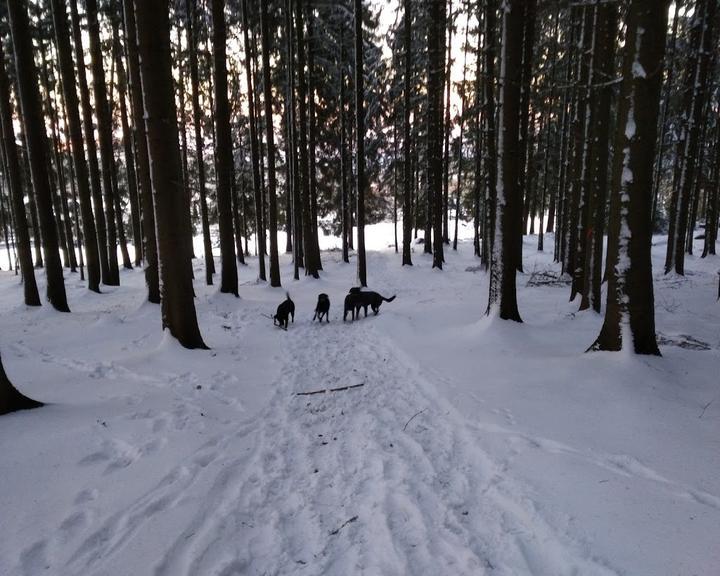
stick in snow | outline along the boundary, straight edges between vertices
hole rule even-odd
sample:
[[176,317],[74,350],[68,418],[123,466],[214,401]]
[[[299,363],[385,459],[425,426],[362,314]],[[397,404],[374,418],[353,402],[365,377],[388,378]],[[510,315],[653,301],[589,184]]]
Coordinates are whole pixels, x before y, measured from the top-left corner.
[[352,517],[343,523],[341,526],[334,530],[330,532],[330,535],[336,535],[347,525],[351,523],[356,521],[358,519],[358,515]]
[[343,391],[361,387],[364,386],[364,382],[359,384],[351,385],[335,388],[318,390],[306,392],[299,392],[295,394],[298,396],[306,396],[326,393],[331,392]]
[[426,408],[416,413],[408,420],[403,428],[403,431],[405,431],[410,422],[415,418],[427,410],[427,408]]
[[701,413],[698,418],[701,419],[703,418],[704,414],[709,406],[713,403],[715,399],[714,399],[705,404],[704,406]]

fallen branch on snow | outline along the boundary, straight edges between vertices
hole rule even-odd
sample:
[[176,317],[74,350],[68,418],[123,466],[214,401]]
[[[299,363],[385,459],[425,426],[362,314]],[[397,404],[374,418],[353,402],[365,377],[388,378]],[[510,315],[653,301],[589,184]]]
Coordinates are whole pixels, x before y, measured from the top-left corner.
[[343,523],[341,526],[334,530],[330,532],[330,535],[337,535],[342,529],[343,528],[349,524],[358,520],[358,516],[357,515],[352,517]]
[[328,393],[333,392],[344,391],[357,388],[365,386],[363,382],[359,384],[351,385],[341,387],[326,389],[317,390],[313,391],[301,392],[296,393],[297,396],[308,396],[312,395]]
[[427,408],[425,408],[420,411],[416,413],[408,420],[403,428],[403,431],[405,431],[410,422],[415,418],[427,410]]

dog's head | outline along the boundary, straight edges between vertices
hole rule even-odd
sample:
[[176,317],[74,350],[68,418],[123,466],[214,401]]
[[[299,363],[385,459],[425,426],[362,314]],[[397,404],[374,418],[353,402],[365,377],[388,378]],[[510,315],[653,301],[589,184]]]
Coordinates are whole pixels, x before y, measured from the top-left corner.
[[320,293],[318,297],[318,302],[322,302],[327,301],[329,300],[329,296],[327,294],[323,293]]

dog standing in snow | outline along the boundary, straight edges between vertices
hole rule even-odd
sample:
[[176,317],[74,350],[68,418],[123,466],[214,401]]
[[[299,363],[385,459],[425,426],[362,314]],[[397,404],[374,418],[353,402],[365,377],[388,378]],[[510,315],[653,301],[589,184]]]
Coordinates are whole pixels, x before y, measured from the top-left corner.
[[319,294],[314,316],[313,321],[317,318],[321,323],[324,317],[329,324],[329,313],[330,303],[329,296],[324,293]]
[[295,303],[291,300],[289,293],[286,293],[286,300],[281,303],[278,307],[276,313],[272,318],[273,318],[274,325],[278,325],[287,331],[288,325],[289,316],[294,324]]

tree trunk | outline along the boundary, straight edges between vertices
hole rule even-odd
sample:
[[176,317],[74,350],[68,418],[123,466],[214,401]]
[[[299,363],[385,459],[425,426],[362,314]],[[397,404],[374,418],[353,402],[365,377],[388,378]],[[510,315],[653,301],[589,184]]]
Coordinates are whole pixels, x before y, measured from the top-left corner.
[[159,281],[158,248],[156,233],[155,211],[151,179],[148,146],[144,119],[143,90],[140,69],[136,28],[136,23],[134,15],[133,0],[123,0],[123,8],[128,57],[128,65],[133,123],[134,140],[136,153],[139,196],[141,203],[141,225],[143,236],[143,251],[146,263],[145,274],[146,285],[148,290],[148,301],[152,303],[160,303],[161,299]]
[[[445,72],[444,58],[445,54],[445,33],[446,13],[445,0],[432,0],[429,6],[428,33],[428,63],[427,114],[428,121],[427,134],[427,175],[428,181],[427,192],[432,204],[431,216],[433,232],[433,268],[442,269],[443,259],[443,131],[443,83]],[[426,247],[430,241],[430,236],[426,234],[425,241]]]
[[312,235],[312,245],[314,253],[313,257],[317,270],[322,270],[322,265],[319,247],[318,230],[317,185],[316,162],[316,130],[315,79],[315,66],[314,62],[315,48],[314,16],[312,6],[312,0],[307,0],[306,4],[308,36],[306,44],[308,59],[307,91],[308,115],[309,174],[310,220],[310,231]]
[[[37,205],[32,185],[32,180],[24,118],[21,105],[18,105],[17,112],[20,128],[20,141],[24,144],[21,153],[21,160],[24,173],[23,181],[26,186],[26,193],[28,197],[28,206],[33,235],[35,256],[35,268],[44,268],[42,252],[43,245]],[[19,98],[17,84],[15,90],[16,101]]]
[[0,356],[0,415],[7,414],[16,411],[35,408],[43,406],[43,403],[32,399],[25,396],[16,389],[10,381],[6,373]]
[[593,99],[595,110],[592,115],[592,126],[590,131],[593,143],[593,151],[588,159],[588,218],[584,232],[586,238],[584,272],[584,282],[580,309],[591,307],[599,313],[601,309],[601,295],[603,244],[608,182],[608,166],[610,162],[611,137],[610,133],[613,87],[605,79],[612,77],[615,67],[615,38],[617,38],[617,8],[612,4],[602,4],[597,6],[594,52],[594,61],[597,72],[592,75],[599,78],[600,87],[595,88],[597,93]]
[[[452,43],[453,21],[454,17],[452,9],[452,0],[448,0],[447,12],[450,14],[447,20],[447,59],[445,63],[445,67],[444,80],[445,84],[444,117],[443,130],[444,134],[443,155],[443,175],[442,222],[442,237],[444,244],[449,244],[449,178],[450,156],[450,136],[451,124],[450,109],[452,54]],[[445,39],[445,30],[443,30],[443,40]],[[445,1],[443,1],[443,9],[445,9]],[[443,49],[445,49],[445,43],[443,42]]]
[[672,222],[668,237],[668,245],[665,270],[667,274],[672,268],[678,275],[684,275],[685,242],[687,231],[690,204],[695,173],[695,162],[699,146],[699,133],[702,117],[703,102],[707,91],[708,65],[712,49],[713,29],[717,3],[713,0],[698,0],[696,7],[697,26],[695,33],[699,39],[696,44],[697,50],[688,63],[685,87],[686,91],[684,106],[688,124],[684,129],[685,137],[682,143],[682,162],[676,194],[673,194],[671,214]]
[[[525,12],[523,18],[522,47],[523,45],[520,86],[520,133],[519,148],[520,160],[518,176],[521,204],[523,198],[529,199],[531,187],[529,182],[531,175],[532,164],[528,159],[528,154],[532,149],[528,144],[528,135],[531,93],[532,67],[533,52],[535,36],[535,21],[537,9],[537,0],[525,0],[523,4]],[[516,264],[518,271],[523,272],[522,253],[523,237],[527,230],[527,216],[529,210],[520,207],[520,214],[517,224],[517,229],[520,239],[516,244]],[[527,202],[528,209],[531,203]]]
[[[73,41],[75,45],[75,57],[77,64],[77,74],[82,110],[84,135],[87,148],[90,188],[94,209],[95,223],[102,282],[107,285],[112,285],[112,277],[109,260],[108,239],[100,180],[100,171],[97,158],[97,150],[94,132],[92,111],[86,75],[84,56],[85,52],[82,42],[82,36],[77,8],[77,0],[70,0]],[[81,172],[76,168],[79,186],[83,186]],[[71,100],[67,93],[69,89],[65,89],[68,106],[72,109]],[[90,278],[90,255],[88,255],[88,273]],[[83,220],[85,226],[85,214]]]
[[403,207],[403,252],[402,265],[412,266],[411,252],[412,232],[412,190],[413,182],[412,165],[410,111],[411,105],[411,81],[412,33],[411,29],[412,23],[412,0],[404,0],[404,30],[403,34],[404,48],[404,78],[403,101],[403,111],[404,117],[403,124],[404,182]]
[[[487,267],[491,266],[491,256],[495,247],[495,233],[498,217],[498,143],[495,120],[496,116],[495,95],[495,40],[496,18],[496,0],[486,0],[484,16],[485,70],[485,82],[483,87],[484,101],[485,145],[486,154],[485,159],[486,187],[484,228],[486,232],[483,236],[482,259]],[[480,147],[479,142],[476,146],[477,153],[476,164],[476,179],[479,172],[477,168],[480,161]],[[478,90],[481,80],[480,58],[478,64],[478,73],[476,81],[476,90]],[[480,139],[480,130],[476,137]]]
[[[88,167],[85,157],[78,100],[73,67],[72,52],[67,21],[65,0],[52,0],[52,6],[56,45],[65,106],[66,136],[70,140],[72,152],[72,161],[71,172],[74,171],[80,203],[83,225],[84,250],[87,261],[88,287],[91,291],[100,292],[101,271],[100,256],[89,182]],[[82,276],[83,250],[79,249]],[[80,232],[76,222],[79,242]]]
[[367,275],[365,245],[365,190],[366,186],[365,169],[365,125],[363,64],[364,64],[362,28],[362,0],[354,0],[355,64],[355,112],[356,160],[357,164],[356,173],[357,215],[358,240],[357,242],[358,280],[363,288],[367,286]]
[[67,209],[67,193],[64,173],[63,158],[60,152],[58,132],[58,114],[51,97],[51,89],[45,48],[45,44],[41,42],[40,48],[41,64],[41,81],[45,94],[45,104],[46,114],[49,118],[51,130],[51,157],[55,162],[55,177],[52,176],[52,162],[47,166],[51,176],[51,183],[53,195],[53,203],[58,234],[65,264],[72,272],[76,272],[77,264],[75,256],[71,224]]
[[344,36],[344,19],[340,23],[340,57],[339,74],[340,86],[339,90],[340,98],[340,107],[339,111],[340,125],[340,151],[341,173],[341,204],[342,234],[342,258],[344,263],[349,263],[349,237],[352,233],[349,223],[349,204],[348,167],[346,116],[346,88],[345,77],[346,55]]
[[261,33],[263,68],[265,121],[268,162],[268,200],[270,247],[270,283],[272,287],[281,287],[278,253],[277,226],[276,183],[274,128],[272,113],[272,94],[270,60],[270,37],[268,21],[268,9],[267,0],[261,0]]
[[630,347],[630,337],[636,354],[659,355],[655,332],[651,248],[652,226],[651,218],[653,166],[657,139],[659,99],[662,83],[662,71],[667,25],[667,1],[658,6],[657,0],[634,0],[630,3],[626,19],[627,33],[624,51],[622,84],[617,129],[617,150],[622,150],[623,160],[622,176],[614,182],[613,200],[616,216],[611,233],[617,235],[617,251],[614,255],[608,281],[607,304],[604,323],[599,337],[591,349],[615,351]]
[[225,0],[212,0],[212,18],[214,69],[216,154],[216,186],[221,259],[221,275],[220,292],[238,296],[238,288],[237,265],[234,238],[232,190],[233,170],[233,150],[230,123],[230,112],[228,99],[226,53]]
[[253,182],[253,186],[255,205],[256,227],[255,231],[258,249],[259,278],[266,282],[265,257],[265,237],[263,221],[263,196],[260,177],[259,148],[256,119],[257,117],[254,99],[254,88],[249,37],[249,25],[247,11],[247,0],[242,0],[243,35],[249,114]]
[[30,237],[27,222],[21,173],[12,121],[12,113],[9,88],[5,67],[5,57],[2,42],[0,42],[0,124],[2,143],[0,149],[3,171],[8,185],[12,208],[15,233],[17,240],[17,255],[23,279],[24,301],[27,306],[40,306],[41,302],[34,272]]
[[297,45],[296,49],[298,61],[297,69],[298,89],[299,160],[298,179],[302,196],[302,227],[304,243],[304,250],[305,270],[306,274],[319,279],[319,256],[316,246],[317,237],[313,233],[308,150],[306,89],[305,66],[305,45],[302,19],[303,7],[303,0],[296,0],[295,26]]
[[135,257],[134,261],[136,266],[142,265],[142,242],[140,218],[140,210],[137,187],[137,181],[135,169],[135,160],[132,142],[132,134],[130,130],[126,101],[127,81],[119,38],[117,21],[113,18],[113,49],[118,81],[118,96],[120,107],[120,114],[127,186],[131,212],[131,219]]
[[705,220],[706,224],[705,237],[702,258],[707,256],[716,254],[716,243],[718,232],[718,213],[720,193],[720,122],[716,122],[715,157],[710,185],[710,190],[708,193],[706,216]]
[[466,104],[466,92],[465,88],[466,82],[467,62],[468,46],[469,26],[466,22],[465,33],[465,38],[463,52],[463,72],[461,88],[461,106],[459,118],[460,125],[459,132],[457,159],[457,176],[455,202],[455,222],[453,240],[453,250],[457,251],[459,222],[461,211],[461,201],[463,158],[464,120]]
[[667,76],[664,85],[660,122],[660,139],[655,166],[655,171],[653,179],[653,196],[652,219],[653,225],[655,225],[661,177],[663,156],[665,148],[666,126],[667,115],[670,102],[670,97],[675,69],[675,64],[674,62],[677,49],[677,35],[679,16],[682,0],[676,0],[672,26],[672,31],[668,53],[666,57],[667,67]]
[[8,0],[8,11],[12,35],[20,102],[23,112],[31,171],[43,241],[43,252],[47,281],[47,297],[55,309],[62,312],[69,312],[61,263],[58,248],[58,239],[52,204],[51,190],[47,172],[49,156],[48,145],[42,113],[40,95],[37,83],[38,73],[34,62],[32,40],[27,13],[20,0]]
[[88,32],[90,43],[91,67],[93,78],[93,87],[97,125],[100,149],[102,184],[104,196],[107,233],[109,271],[108,284],[115,286],[119,285],[119,273],[117,253],[117,231],[115,223],[115,211],[114,190],[112,184],[112,173],[114,169],[114,157],[112,147],[112,127],[104,74],[97,13],[97,0],[85,0],[88,24]]
[[151,173],[155,210],[162,293],[162,317],[163,329],[167,329],[186,348],[206,348],[199,330],[193,296],[192,278],[188,272],[191,259],[184,236],[187,230],[178,224],[187,218],[187,206],[181,184],[181,164],[173,81],[171,70],[170,29],[167,7],[160,3],[137,0],[135,4],[135,23],[137,28],[138,46],[149,157],[153,167]]
[[487,315],[498,315],[503,319],[522,322],[517,306],[516,283],[518,244],[523,238],[516,231],[522,216],[522,198],[517,175],[520,165],[519,119],[523,24],[523,8],[520,0],[506,0],[504,5],[502,51],[500,76],[501,96],[500,106],[501,111],[498,140],[497,209],[491,260],[489,297]]
[[572,281],[570,301],[579,293],[577,278],[577,270],[582,254],[578,254],[582,227],[581,225],[583,161],[585,150],[585,127],[587,114],[588,94],[587,84],[591,66],[593,7],[585,5],[582,10],[582,26],[578,46],[581,50],[577,56],[577,69],[575,87],[575,101],[574,112],[570,129],[572,141],[571,146],[572,156],[567,177],[568,195],[566,221],[566,234],[565,239],[566,245],[564,266],[563,271],[571,275]]
[[196,151],[196,157],[200,205],[206,275],[206,285],[212,285],[215,270],[210,231],[207,201],[205,164],[203,156],[204,152],[204,142],[202,132],[202,124],[199,95],[198,65],[197,50],[198,45],[197,32],[198,25],[196,0],[186,0],[186,13],[189,42],[189,52],[192,98],[193,123]]

